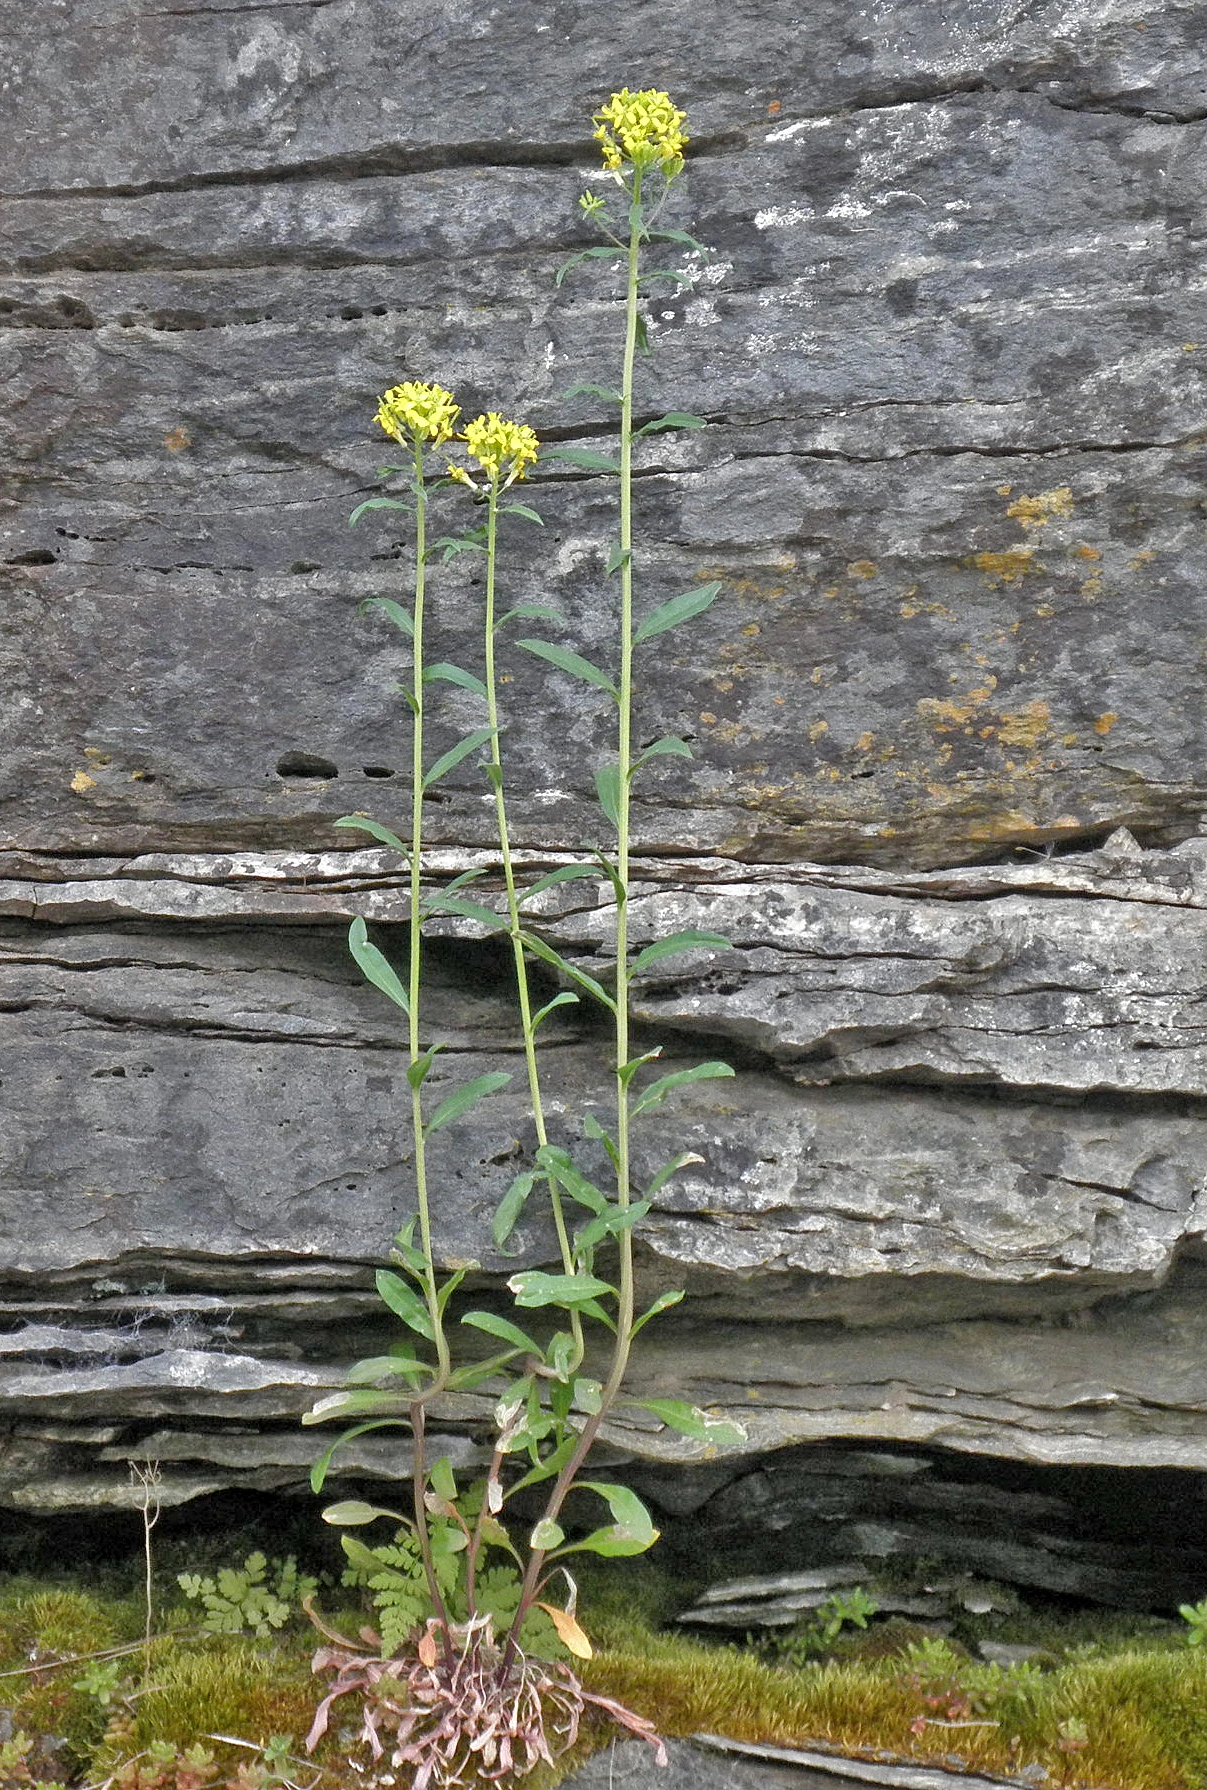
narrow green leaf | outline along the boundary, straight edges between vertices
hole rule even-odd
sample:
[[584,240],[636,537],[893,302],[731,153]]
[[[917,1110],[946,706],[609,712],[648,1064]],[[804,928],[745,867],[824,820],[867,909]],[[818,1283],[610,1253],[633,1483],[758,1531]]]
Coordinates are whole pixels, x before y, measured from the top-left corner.
[[576,1248],[583,1252],[591,1250],[610,1237],[618,1236],[635,1226],[651,1210],[649,1201],[634,1201],[628,1207],[612,1206],[603,1214],[592,1220],[575,1238]]
[[349,1369],[346,1378],[350,1385],[372,1384],[390,1375],[399,1375],[414,1377],[426,1372],[426,1364],[416,1357],[385,1355],[362,1360]]
[[721,589],[721,581],[714,581],[706,585],[680,594],[657,608],[639,625],[634,634],[634,644],[640,644],[706,611],[715,600]]
[[431,898],[425,905],[425,914],[450,914],[469,919],[491,930],[505,929],[508,924],[507,918],[480,903],[442,893]]
[[581,864],[563,865],[541,876],[520,897],[521,904],[536,895],[551,887],[571,880],[587,878],[597,879],[599,873],[595,865]]
[[710,256],[712,251],[687,232],[676,229],[655,229],[649,231],[648,235],[651,240],[663,240],[682,244],[691,248],[705,256]]
[[598,800],[606,818],[613,826],[619,827],[620,776],[618,765],[610,764],[598,768],[595,773],[595,783]]
[[450,894],[486,874],[485,866],[468,870],[461,873],[444,886],[442,893]]
[[349,1442],[363,1434],[386,1427],[403,1427],[407,1421],[401,1417],[381,1418],[354,1426],[343,1433],[332,1442],[311,1468],[310,1481],[312,1491],[317,1495],[322,1489],[337,1451]]
[[361,831],[401,854],[409,862],[410,852],[397,835],[380,823],[365,816],[352,814],[340,818],[333,823],[337,827]]
[[562,264],[555,275],[555,286],[560,287],[569,272],[584,261],[605,258],[617,260],[623,259],[622,252],[617,248],[592,247],[577,253]]
[[360,1526],[375,1520],[379,1517],[393,1517],[394,1513],[359,1500],[347,1500],[326,1507],[320,1514],[323,1521],[334,1526]]
[[374,1279],[379,1297],[410,1328],[430,1341],[434,1340],[434,1332],[430,1314],[426,1304],[417,1293],[395,1274],[386,1270],[378,1270]]
[[734,1071],[730,1066],[718,1061],[710,1061],[687,1070],[672,1073],[660,1078],[638,1094],[631,1110],[631,1117],[636,1118],[660,1104],[674,1089],[707,1079],[733,1078]]
[[640,974],[644,969],[667,957],[698,949],[722,950],[732,948],[731,941],[718,934],[694,930],[686,930],[668,936],[649,945],[639,952],[632,962],[631,975]]
[[583,1118],[583,1129],[586,1136],[602,1143],[614,1165],[618,1166],[618,1152],[617,1147],[613,1139],[592,1114],[588,1113]]
[[536,1181],[535,1173],[526,1170],[517,1175],[510,1184],[492,1219],[492,1236],[497,1246],[502,1249],[512,1234]]
[[707,426],[706,419],[690,413],[678,412],[670,412],[645,424],[635,433],[638,437],[666,430],[679,430],[690,431],[702,429]]
[[653,1318],[681,1302],[685,1296],[684,1290],[670,1290],[658,1296],[642,1316],[634,1323],[630,1334],[634,1336]]
[[512,1275],[507,1284],[520,1308],[531,1309],[554,1305],[570,1309],[581,1306],[584,1302],[605,1295],[613,1295],[616,1291],[608,1283],[588,1274],[553,1274],[532,1270]]
[[440,662],[424,668],[423,679],[424,683],[442,681],[464,688],[485,699],[487,695],[486,687],[483,681],[475,675],[449,663]]
[[393,599],[377,597],[364,600],[360,606],[362,613],[372,609],[382,610],[409,639],[414,637],[414,622],[411,613]]
[[498,1374],[500,1370],[514,1360],[516,1351],[512,1349],[468,1364],[453,1371],[448,1382],[449,1390],[473,1390]]
[[474,1328],[507,1342],[520,1351],[532,1354],[540,1360],[544,1361],[544,1351],[541,1345],[525,1332],[509,1320],[492,1313],[481,1311],[472,1311],[461,1316],[460,1323]]
[[409,998],[401,981],[380,950],[368,940],[365,921],[359,916],[351,923],[348,938],[350,952],[365,977],[406,1013],[410,1012]]
[[402,1258],[402,1262],[417,1279],[425,1282],[427,1270],[427,1260],[423,1252],[414,1246],[413,1237],[418,1218],[412,1217],[398,1231],[393,1241],[393,1253]]
[[606,1502],[617,1526],[635,1539],[641,1539],[646,1547],[650,1546],[658,1535],[648,1511],[640,1498],[630,1489],[624,1485],[584,1481],[577,1482],[582,1489],[593,1491]]
[[476,1268],[480,1265],[475,1262],[457,1270],[448,1276],[439,1289],[437,1295],[437,1309],[442,1316],[453,1294],[466,1278],[470,1266]]
[[639,352],[648,356],[651,352],[647,325],[644,317],[638,315],[636,322],[636,346]]
[[467,735],[435,761],[423,777],[423,787],[425,791],[437,782],[471,753],[491,740],[494,729],[485,728]]
[[428,1474],[429,1482],[440,1497],[451,1503],[456,1501],[457,1488],[451,1462],[447,1456],[440,1456],[432,1462]]
[[562,622],[566,620],[564,614],[551,606],[538,603],[522,603],[511,608],[496,620],[495,627],[496,632],[512,619],[542,619]]
[[513,502],[501,507],[500,514],[518,516],[540,526],[544,526],[543,519],[538,512],[526,505]]
[[375,497],[364,501],[355,508],[349,517],[349,526],[354,526],[366,512],[382,510],[411,510],[413,506],[405,500],[388,497]]
[[599,982],[585,972],[567,962],[556,950],[534,935],[526,932],[522,934],[523,943],[536,956],[554,967],[592,995],[612,1012],[616,1014],[616,1003]]
[[616,543],[610,550],[605,569],[605,576],[611,576],[625,565],[632,561],[632,548],[622,548]]
[[635,1058],[631,1059],[620,1067],[617,1072],[618,1078],[623,1086],[627,1087],[638,1070],[645,1064],[655,1060],[662,1055],[662,1047],[658,1046]]
[[585,470],[618,473],[620,469],[618,463],[609,457],[594,450],[567,447],[553,449],[541,456],[543,461],[559,461]]
[[561,1188],[578,1203],[597,1215],[607,1210],[607,1200],[603,1192],[584,1176],[568,1153],[559,1146],[546,1145],[537,1150],[537,1164],[553,1177]]
[[649,1411],[670,1428],[689,1437],[720,1447],[738,1446],[747,1439],[747,1433],[741,1425],[727,1420],[711,1419],[698,1408],[684,1401],[661,1399],[635,1401],[639,1408]]
[[441,1043],[431,1047],[407,1066],[406,1079],[412,1088],[420,1087],[428,1074],[438,1053],[446,1047]]
[[646,1194],[651,1200],[672,1177],[684,1167],[693,1164],[703,1163],[705,1159],[696,1152],[683,1152],[672,1159],[658,1170],[646,1190]]
[[579,996],[570,991],[561,991],[539,1009],[532,1017],[532,1028],[534,1033],[549,1015],[557,1008],[562,1006],[579,1004]]
[[441,1102],[427,1122],[425,1129],[430,1134],[465,1114],[483,1099],[509,1084],[513,1077],[507,1072],[492,1072],[472,1079]]
[[612,1525],[595,1531],[579,1541],[560,1548],[557,1554],[558,1559],[575,1552],[590,1552],[606,1558],[632,1557],[646,1552],[658,1538],[660,1531],[654,1530],[649,1541],[629,1534],[620,1525]]
[[615,699],[619,698],[616,687],[602,670],[578,654],[551,643],[526,638],[517,641],[517,645],[555,666],[610,694]]
[[559,1473],[573,1452],[578,1440],[577,1435],[571,1434],[562,1441],[508,1489],[507,1498],[531,1485],[539,1483]]
[[685,741],[675,736],[663,736],[654,742],[640,754],[630,769],[630,777],[650,758],[662,756],[673,756],[690,760],[694,757],[691,749]]
[[562,394],[562,399],[567,400],[579,395],[591,395],[616,404],[623,404],[623,394],[617,390],[592,383],[575,383]]
[[410,1398],[398,1394],[364,1389],[328,1394],[301,1416],[303,1427],[358,1413],[405,1411]]

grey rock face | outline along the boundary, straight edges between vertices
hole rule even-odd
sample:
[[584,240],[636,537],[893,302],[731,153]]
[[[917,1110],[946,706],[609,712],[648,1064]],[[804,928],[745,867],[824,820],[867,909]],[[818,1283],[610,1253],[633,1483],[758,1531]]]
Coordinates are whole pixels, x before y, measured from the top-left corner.
[[[372,1272],[411,1204],[400,1027],[349,964],[340,933],[359,912],[394,951],[406,903],[389,854],[351,850],[331,823],[352,808],[396,822],[405,804],[398,645],[359,604],[397,591],[398,535],[345,517],[374,480],[373,398],[400,377],[439,377],[473,410],[501,405],[556,439],[599,443],[610,418],[567,385],[616,375],[615,271],[601,262],[555,293],[554,269],[585,241],[575,201],[594,164],[588,115],[619,79],[665,81],[689,109],[694,146],[681,214],[717,252],[678,260],[685,287],[651,303],[641,408],[701,413],[704,430],[645,441],[637,481],[641,604],[715,576],[724,595],[693,636],[663,636],[645,666],[639,737],[678,731],[694,749],[637,784],[636,938],[704,925],[735,948],[666,961],[638,986],[637,1018],[671,1065],[728,1055],[736,1078],[691,1089],[641,1134],[639,1172],[686,1145],[705,1159],[662,1190],[642,1237],[642,1294],[682,1284],[692,1296],[638,1353],[634,1381],[741,1417],[749,1444],[721,1463],[621,1412],[607,1438],[617,1465],[721,1539],[756,1484],[767,1533],[805,1523],[825,1561],[950,1550],[954,1568],[1127,1603],[1198,1591],[1197,1565],[1096,1553],[1070,1498],[1027,1519],[973,1490],[993,1462],[1074,1471],[1207,1468],[1203,1268],[1207,1205],[1203,638],[1202,6],[1036,5],[1017,19],[900,0],[853,24],[849,8],[699,4],[665,14],[651,64],[647,6],[621,0],[601,29],[564,7],[437,5],[422,36],[385,0],[152,11],[92,0],[57,21],[53,67],[36,7],[8,22],[4,76],[13,114],[0,151],[0,342],[7,474],[0,500],[0,1096],[0,1506],[48,1512],[128,1503],[127,1459],[160,1458],[167,1499],[302,1486],[310,1454],[297,1417],[386,1331]],[[517,837],[540,869],[601,834],[591,775],[607,746],[607,706],[508,647]],[[527,1217],[509,1259],[489,1243],[489,1214],[535,1142],[515,1083],[435,1142],[438,1246],[486,1301],[517,1263],[548,1260],[550,1236]],[[508,592],[558,601],[588,652],[609,654],[614,490],[549,462],[531,481],[546,526],[507,541]],[[433,942],[432,1024],[449,1045],[437,1078],[519,1066],[503,959],[472,927],[450,922]],[[598,1030],[583,1012],[548,1029],[559,1136],[606,1107],[609,1073]],[[467,760],[432,809],[434,880],[486,860],[492,824],[481,773]],[[550,941],[606,979],[610,912],[580,883],[543,904]],[[433,618],[441,656],[476,664],[479,592],[463,560],[442,577]],[[364,1437],[344,1469],[350,1480],[404,1475],[406,1446]],[[472,1464],[480,1401],[441,1411],[449,1451]],[[958,1496],[911,1502],[939,1456],[962,1462]],[[460,690],[437,717],[436,750],[478,719]],[[79,93],[103,93],[82,159]]]

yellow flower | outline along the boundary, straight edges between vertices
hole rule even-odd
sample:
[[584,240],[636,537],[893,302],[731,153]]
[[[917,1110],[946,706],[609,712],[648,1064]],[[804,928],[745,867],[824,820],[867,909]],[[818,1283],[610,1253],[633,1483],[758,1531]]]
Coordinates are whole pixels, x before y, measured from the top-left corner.
[[658,166],[669,176],[679,171],[687,139],[682,130],[686,115],[675,107],[667,94],[658,90],[646,90],[631,94],[627,88],[614,95],[601,110],[593,115],[595,139],[600,143],[605,167],[618,173],[626,162],[636,169]]
[[[462,438],[470,455],[490,478],[500,478],[505,486],[524,477],[526,468],[536,463],[538,456],[538,438],[529,426],[508,421],[498,413],[492,412],[478,417],[466,425]],[[466,475],[462,475],[460,482],[473,483]],[[456,471],[450,467],[451,476],[458,477]]]
[[420,382],[406,382],[387,391],[381,398],[375,419],[387,434],[404,446],[425,442],[438,446],[452,437],[460,411],[451,394],[441,386]]

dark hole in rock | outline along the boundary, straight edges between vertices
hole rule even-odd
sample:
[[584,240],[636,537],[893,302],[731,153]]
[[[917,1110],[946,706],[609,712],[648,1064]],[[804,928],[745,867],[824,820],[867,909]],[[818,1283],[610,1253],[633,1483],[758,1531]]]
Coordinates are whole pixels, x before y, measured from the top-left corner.
[[277,762],[277,774],[283,778],[305,778],[326,780],[338,777],[338,767],[330,760],[314,754],[299,751],[284,754]]
[[6,563],[14,566],[55,564],[55,554],[50,549],[32,549],[11,557]]
[[393,768],[377,765],[367,765],[362,767],[363,775],[368,778],[379,779],[393,778],[397,774]]
[[341,320],[347,321],[358,320],[362,318],[363,314],[362,310],[354,306],[350,305],[344,307],[339,313]]
[[307,560],[297,560],[290,565],[290,575],[304,575],[321,569],[320,563]]

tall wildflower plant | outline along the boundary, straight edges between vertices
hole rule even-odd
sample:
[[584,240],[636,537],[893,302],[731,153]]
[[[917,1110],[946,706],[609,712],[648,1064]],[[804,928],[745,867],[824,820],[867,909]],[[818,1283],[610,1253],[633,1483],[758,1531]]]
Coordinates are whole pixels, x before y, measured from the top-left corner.
[[[404,859],[410,890],[409,953],[405,981],[355,920],[349,946],[363,974],[406,1015],[417,1216],[396,1236],[391,1266],[377,1273],[378,1293],[407,1330],[405,1342],[350,1369],[348,1389],[318,1402],[305,1421],[353,1420],[316,1465],[311,1482],[320,1490],[337,1450],[355,1435],[394,1424],[411,1430],[411,1508],[398,1513],[352,1499],[327,1507],[324,1518],[347,1531],[385,1519],[396,1526],[392,1543],[371,1548],[351,1533],[341,1537],[352,1571],[376,1590],[382,1634],[367,1630],[374,1652],[328,1630],[315,1669],[334,1675],[310,1735],[316,1744],[337,1701],[351,1695],[360,1707],[362,1739],[384,1773],[412,1767],[415,1790],[480,1781],[510,1783],[573,1744],[588,1711],[662,1746],[642,1719],[585,1689],[567,1659],[591,1657],[567,1563],[576,1552],[618,1557],[643,1553],[658,1537],[647,1509],[628,1487],[584,1477],[589,1454],[606,1418],[628,1401],[686,1436],[718,1446],[741,1440],[739,1431],[676,1399],[626,1400],[625,1383],[634,1337],[683,1294],[667,1293],[637,1312],[633,1236],[662,1186],[695,1155],[677,1154],[643,1187],[633,1182],[632,1127],[685,1083],[733,1074],[722,1062],[656,1075],[657,1049],[631,1054],[631,980],[672,953],[727,946],[716,934],[680,931],[631,952],[628,935],[633,781],[661,756],[691,757],[687,743],[669,735],[636,753],[631,715],[644,646],[708,609],[720,590],[713,582],[639,613],[632,482],[634,445],[654,430],[702,428],[702,419],[677,412],[635,425],[635,368],[649,346],[640,303],[648,282],[684,277],[645,265],[651,245],[701,246],[657,220],[684,167],[684,116],[663,92],[615,94],[592,120],[612,198],[583,194],[580,210],[607,242],[581,251],[557,275],[588,259],[622,259],[625,275],[620,387],[575,386],[616,408],[620,434],[615,456],[564,447],[542,455],[534,431],[493,411],[457,428],[460,412],[450,392],[414,381],[385,394],[376,419],[405,453],[400,492],[370,499],[354,512],[403,508],[414,517],[413,601],[371,600],[411,643],[411,827],[405,840],[372,818],[350,815],[338,824],[364,831]],[[617,478],[617,532],[606,566],[618,589],[615,660],[605,669],[561,642],[526,636],[513,644],[606,697],[615,711],[615,750],[594,774],[614,846],[521,886],[511,846],[497,656],[514,621],[565,619],[540,604],[498,609],[500,538],[514,519],[539,525],[540,515],[513,492],[539,458],[560,460]],[[467,1269],[442,1277],[433,1249],[427,1141],[510,1081],[504,1072],[478,1076],[431,1103],[425,1088],[441,1044],[425,1042],[422,1008],[423,924],[431,914],[458,915],[507,937],[513,965],[536,1155],[511,1184],[494,1219],[494,1241],[503,1248],[528,1203],[547,1201],[560,1257],[553,1271],[526,1268],[510,1276],[514,1318],[483,1310],[458,1311],[452,1347],[452,1299]],[[586,1114],[579,1128],[609,1167],[603,1187],[548,1133],[538,1032],[553,1010],[584,999],[602,1006],[613,1025],[615,1113],[608,1127]],[[472,870],[433,893],[423,883],[423,802],[434,783],[471,755],[481,757],[496,813],[502,902],[487,906]],[[465,552],[485,555],[482,673],[424,659],[428,568]],[[542,936],[530,906],[546,889],[575,878],[599,879],[615,914],[615,971],[600,981],[563,959]],[[447,1458],[429,1458],[425,1415],[448,1394],[476,1390],[493,1396],[493,1443],[485,1477],[461,1487]],[[482,702],[484,723],[430,764],[424,746],[429,692],[441,682],[459,686]],[[473,528],[428,542],[428,505],[435,492],[466,488],[485,515]],[[519,1493],[544,1505],[523,1536],[507,1511]],[[538,1006],[533,960],[561,980],[561,990]],[[446,465],[434,477],[430,459],[442,449]]]

